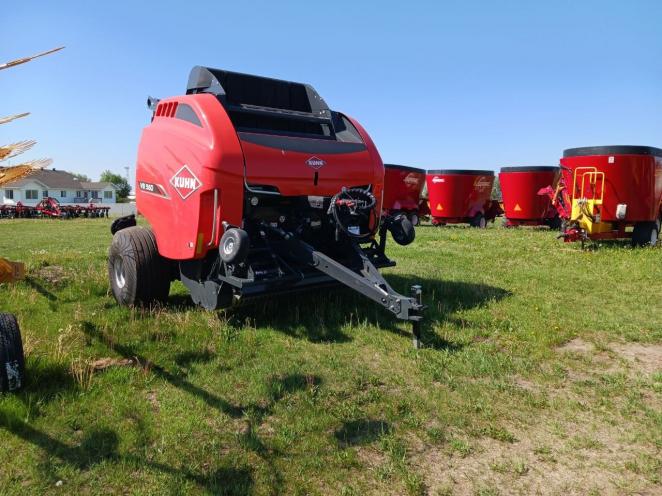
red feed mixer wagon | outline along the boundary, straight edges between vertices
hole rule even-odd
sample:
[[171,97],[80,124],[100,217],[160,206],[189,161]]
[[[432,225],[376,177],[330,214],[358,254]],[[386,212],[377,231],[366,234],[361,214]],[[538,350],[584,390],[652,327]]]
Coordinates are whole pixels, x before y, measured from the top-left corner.
[[250,298],[271,294],[319,288],[340,282],[378,303],[402,320],[413,322],[414,344],[418,346],[423,308],[420,286],[413,285],[409,297],[396,292],[376,269],[396,265],[385,254],[387,230],[400,245],[414,241],[414,228],[406,217],[382,215],[381,201],[384,185],[384,166],[372,139],[356,120],[330,108],[311,85],[197,66],[191,71],[186,94],[159,100],[148,98],[148,107],[153,111],[152,122],[144,128],[139,146],[136,171],[138,211],[147,218],[152,229],[137,227],[134,216],[117,219],[110,228],[114,236],[109,252],[108,272],[113,295],[120,305],[148,304],[167,299],[171,281],[179,278],[188,289],[194,302],[209,310],[221,309]]
[[540,226],[545,225],[558,230],[561,226],[561,219],[556,209],[552,204],[550,198],[545,194],[539,194],[540,190],[550,185],[556,187],[560,174],[560,168],[556,166],[531,166],[527,167],[504,167],[500,169],[499,178],[507,227],[513,227],[525,225],[534,226]]
[[420,219],[421,201],[420,196],[426,180],[426,174],[425,170],[407,166],[392,164],[384,164],[385,172],[384,185],[383,210],[388,215],[394,216],[400,214],[405,214],[414,226],[418,225]]
[[565,242],[608,239],[631,239],[633,246],[649,246],[657,244],[662,216],[662,149],[643,146],[618,145],[574,148],[565,150],[561,162],[562,176],[556,188],[548,187],[546,191],[565,222],[566,227],[562,235]]
[[487,223],[494,220],[502,211],[497,201],[490,199],[494,182],[494,172],[487,170],[450,170],[429,170],[426,175],[431,219],[433,225],[442,225],[454,223],[467,223],[474,227],[485,228]]

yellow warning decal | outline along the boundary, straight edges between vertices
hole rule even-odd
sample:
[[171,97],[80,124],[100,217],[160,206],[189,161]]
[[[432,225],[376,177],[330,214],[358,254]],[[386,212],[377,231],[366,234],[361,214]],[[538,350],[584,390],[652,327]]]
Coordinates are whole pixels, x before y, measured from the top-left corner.
[[200,232],[198,234],[196,246],[196,255],[198,255],[203,252],[202,251],[204,238],[204,233]]
[[443,209],[444,208],[440,205],[442,204],[438,204],[436,208],[437,211],[442,211]]
[[516,204],[514,208],[514,211],[518,212],[522,210],[520,206],[518,205],[520,204]]

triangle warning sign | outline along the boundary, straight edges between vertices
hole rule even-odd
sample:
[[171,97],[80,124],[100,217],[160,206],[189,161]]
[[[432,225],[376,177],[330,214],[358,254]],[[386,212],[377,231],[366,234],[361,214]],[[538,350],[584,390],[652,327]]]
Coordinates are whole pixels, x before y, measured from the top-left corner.
[[443,209],[443,208],[440,203],[438,204],[437,205],[436,210],[438,211],[442,211]]
[[518,205],[520,204],[516,204],[514,208],[514,211],[518,212],[522,210],[520,206]]

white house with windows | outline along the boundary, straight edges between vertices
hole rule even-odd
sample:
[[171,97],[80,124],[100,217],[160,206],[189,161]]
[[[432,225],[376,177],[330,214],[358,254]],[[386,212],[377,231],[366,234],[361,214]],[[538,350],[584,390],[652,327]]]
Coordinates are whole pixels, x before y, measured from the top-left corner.
[[0,191],[0,200],[2,204],[14,205],[20,202],[25,205],[35,205],[45,198],[49,197],[57,199],[60,203],[75,204],[104,203],[116,203],[116,188],[113,184],[106,182],[90,182],[78,180],[73,174],[53,169],[45,169],[13,182],[5,184]]

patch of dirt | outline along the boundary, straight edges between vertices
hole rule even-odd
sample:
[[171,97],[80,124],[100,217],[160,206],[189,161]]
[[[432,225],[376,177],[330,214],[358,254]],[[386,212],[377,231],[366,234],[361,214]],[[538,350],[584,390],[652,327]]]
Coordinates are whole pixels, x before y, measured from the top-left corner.
[[90,368],[95,371],[101,371],[111,367],[122,366],[132,366],[137,364],[137,361],[132,359],[103,358],[94,361],[89,364]]
[[155,391],[149,391],[147,394],[147,399],[149,402],[151,406],[153,412],[157,413],[160,409],[160,403],[159,403],[157,395]]
[[620,357],[630,364],[633,368],[646,374],[652,374],[656,372],[662,372],[662,344],[623,343],[611,345],[610,348]]
[[[560,352],[586,356],[590,358],[591,362],[600,367],[589,371],[595,373],[617,373],[621,372],[631,375],[651,375],[656,372],[662,371],[662,344],[622,343],[609,343],[606,348],[610,351],[597,351],[593,345],[577,337],[556,349]],[[585,375],[579,374],[578,379],[585,378]],[[573,377],[573,370],[569,373]]]
[[557,351],[561,352],[582,353],[588,353],[594,350],[593,345],[585,341],[580,338],[576,338],[572,340],[557,348]]
[[518,431],[510,427],[518,441],[514,443],[505,443],[490,439],[470,440],[476,450],[465,457],[454,455],[444,448],[427,449],[413,456],[418,463],[417,471],[423,476],[430,494],[474,495],[482,491],[495,491],[499,494],[515,494],[524,495],[537,494],[570,496],[594,493],[603,495],[638,494],[655,494],[661,488],[643,475],[627,470],[625,466],[643,454],[655,456],[655,447],[628,442],[627,426],[614,426],[606,424],[591,425],[591,418],[581,422],[566,423],[563,430],[559,432],[558,423],[541,421],[535,428]]
[[58,265],[48,265],[38,269],[33,272],[33,275],[37,278],[42,280],[54,286],[59,286],[67,282],[68,278],[66,273],[63,267]]

